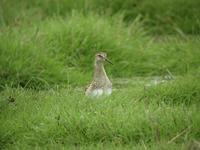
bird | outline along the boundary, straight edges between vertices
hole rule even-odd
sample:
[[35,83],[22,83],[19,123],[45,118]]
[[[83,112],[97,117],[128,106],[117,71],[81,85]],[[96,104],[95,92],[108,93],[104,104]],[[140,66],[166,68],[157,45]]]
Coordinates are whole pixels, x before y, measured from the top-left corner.
[[98,97],[104,95],[111,95],[112,91],[112,83],[109,79],[104,68],[104,62],[106,61],[111,64],[114,64],[107,58],[107,54],[104,52],[100,52],[95,55],[94,69],[94,73],[92,82],[88,85],[85,91],[85,95],[87,96],[94,97]]

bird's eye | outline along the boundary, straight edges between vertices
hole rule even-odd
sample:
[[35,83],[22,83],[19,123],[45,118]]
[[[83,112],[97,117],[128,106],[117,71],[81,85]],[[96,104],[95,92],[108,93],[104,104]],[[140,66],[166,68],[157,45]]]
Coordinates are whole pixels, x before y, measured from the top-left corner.
[[100,56],[99,57],[103,58],[103,56],[99,54],[96,56]]

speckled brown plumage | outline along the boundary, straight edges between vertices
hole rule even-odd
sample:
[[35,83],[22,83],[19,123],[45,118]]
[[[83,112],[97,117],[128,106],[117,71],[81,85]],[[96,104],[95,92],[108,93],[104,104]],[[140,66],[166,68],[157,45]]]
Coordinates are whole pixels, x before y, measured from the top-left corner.
[[107,61],[111,63],[107,58],[107,57],[106,53],[101,52],[101,53],[96,54],[95,57],[94,74],[92,82],[90,83],[86,89],[85,94],[85,95],[90,96],[99,96],[104,94],[106,95],[110,95],[112,91],[112,84],[107,75],[104,68],[104,62]]

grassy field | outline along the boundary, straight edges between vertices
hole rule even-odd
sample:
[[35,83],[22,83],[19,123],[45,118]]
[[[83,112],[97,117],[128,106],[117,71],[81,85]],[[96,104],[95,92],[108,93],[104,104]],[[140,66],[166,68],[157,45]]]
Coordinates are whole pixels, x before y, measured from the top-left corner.
[[80,149],[97,148],[102,149],[102,147],[115,149],[116,147],[121,148],[137,148],[145,149],[145,147],[155,149],[167,149],[171,147],[173,149],[185,148],[190,146],[192,141],[199,138],[200,134],[200,122],[199,111],[200,89],[199,78],[188,76],[176,78],[176,81],[167,81],[161,84],[148,86],[152,81],[160,81],[160,79],[148,78],[132,78],[122,82],[118,79],[114,81],[116,87],[112,96],[101,98],[96,100],[85,97],[81,88],[72,88],[52,89],[45,91],[26,90],[22,88],[15,89],[7,87],[1,94],[1,122],[0,126],[1,130],[1,146],[10,149],[29,149],[35,147],[43,149],[48,147],[53,149],[54,147]]
[[[192,149],[200,149],[200,119],[199,115],[200,97],[200,22],[199,1],[195,0],[188,1],[184,0],[161,0],[145,1],[129,0],[101,1],[79,0],[75,1],[67,0],[46,0],[42,1],[38,0],[33,1],[21,0],[1,0],[0,5],[0,136],[0,149],[112,149],[167,149]],[[100,51],[105,51],[114,65],[106,64],[106,69],[114,87],[113,94],[109,97],[104,97],[97,99],[88,98],[84,96],[84,88],[90,81],[92,77],[94,54]]]

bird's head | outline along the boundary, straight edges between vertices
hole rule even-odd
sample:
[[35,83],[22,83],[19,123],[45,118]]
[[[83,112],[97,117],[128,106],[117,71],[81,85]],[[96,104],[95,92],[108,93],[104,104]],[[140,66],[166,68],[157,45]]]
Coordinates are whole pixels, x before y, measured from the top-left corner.
[[113,63],[107,58],[107,54],[104,52],[100,52],[95,55],[95,59],[97,63],[102,63],[106,61],[110,63],[111,64]]

